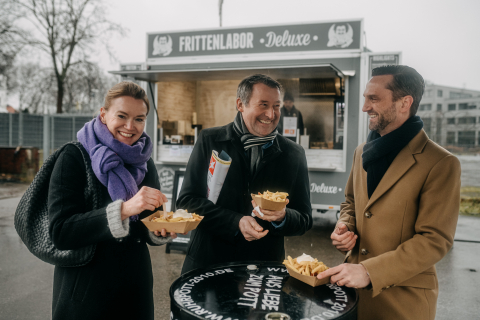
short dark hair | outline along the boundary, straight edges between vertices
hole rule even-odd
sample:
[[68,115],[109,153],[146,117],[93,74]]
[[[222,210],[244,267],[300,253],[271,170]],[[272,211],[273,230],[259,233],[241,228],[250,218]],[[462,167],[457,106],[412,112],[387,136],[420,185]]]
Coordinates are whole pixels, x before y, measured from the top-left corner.
[[243,79],[240,83],[237,89],[237,98],[240,98],[243,104],[247,106],[251,97],[252,91],[255,84],[261,83],[271,88],[278,89],[282,94],[283,89],[281,84],[277,81],[270,77],[266,75],[260,74],[254,74]]
[[127,96],[131,97],[135,99],[143,100],[147,108],[147,115],[148,115],[150,107],[148,98],[146,93],[144,89],[135,83],[130,81],[123,81],[118,83],[109,89],[106,95],[104,105],[105,111],[109,108],[113,99],[118,98],[123,96]]
[[294,102],[294,98],[292,94],[289,92],[285,92],[284,96],[283,101],[287,101],[286,100]]
[[425,89],[425,82],[422,76],[413,68],[403,65],[388,65],[375,68],[372,71],[372,76],[389,75],[393,75],[393,80],[386,87],[393,92],[393,101],[397,101],[399,99],[408,95],[413,96],[413,102],[410,111],[410,116],[415,115],[417,111]]

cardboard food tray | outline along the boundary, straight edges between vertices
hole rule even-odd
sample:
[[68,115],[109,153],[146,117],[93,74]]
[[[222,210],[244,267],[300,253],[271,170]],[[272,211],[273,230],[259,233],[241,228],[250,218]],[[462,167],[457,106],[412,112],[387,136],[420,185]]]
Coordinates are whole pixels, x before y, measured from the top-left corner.
[[251,194],[252,200],[254,200],[258,206],[262,209],[264,209],[274,211],[279,211],[283,209],[286,205],[286,201],[284,202],[278,202],[269,200],[264,198],[260,195]]
[[150,221],[155,217],[160,217],[164,212],[158,211],[153,214],[141,220],[146,226],[150,231],[161,231],[164,227],[166,230],[166,232],[185,233],[190,231],[196,229],[198,225],[201,221],[192,221],[170,222],[160,222]]
[[313,276],[308,276],[300,274],[289,267],[290,266],[285,265],[287,269],[290,276],[303,282],[313,287],[314,287],[325,284],[330,283],[330,277],[322,279],[318,279],[317,277]]

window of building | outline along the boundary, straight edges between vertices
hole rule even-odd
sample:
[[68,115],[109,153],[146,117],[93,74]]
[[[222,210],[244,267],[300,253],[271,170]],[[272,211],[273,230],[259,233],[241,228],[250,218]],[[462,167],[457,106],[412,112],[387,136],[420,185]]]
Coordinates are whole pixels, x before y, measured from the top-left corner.
[[462,117],[458,118],[458,124],[475,124],[476,122],[476,117]]
[[449,97],[450,99],[467,98],[471,98],[472,96],[471,94],[459,92],[450,92]]
[[447,118],[447,124],[453,124],[454,126],[455,122],[455,118]]
[[437,97],[443,97],[443,91],[441,90],[437,90]]
[[458,145],[465,146],[473,146],[475,143],[475,131],[459,131],[458,134]]
[[442,111],[442,104],[437,104],[437,111]]
[[476,109],[476,105],[470,105],[469,104],[468,109]]
[[449,111],[456,110],[456,104],[448,104],[448,109]]
[[455,143],[455,132],[447,132],[447,145],[454,145]]
[[459,106],[459,110],[467,110],[468,108],[468,103],[460,103]]
[[431,130],[431,125],[432,119],[430,118],[422,118],[423,124],[424,122],[424,126],[423,128],[427,134],[429,136],[430,136]]
[[432,105],[430,104],[421,104],[419,107],[419,111],[430,111],[432,107]]

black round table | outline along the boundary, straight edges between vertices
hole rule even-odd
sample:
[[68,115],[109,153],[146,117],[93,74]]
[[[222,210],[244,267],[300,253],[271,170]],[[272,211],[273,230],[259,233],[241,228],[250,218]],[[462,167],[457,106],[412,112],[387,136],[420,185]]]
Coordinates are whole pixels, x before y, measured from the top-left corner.
[[174,282],[170,288],[171,308],[171,320],[180,320],[206,319],[215,320],[305,320],[356,319],[356,312],[358,296],[355,289],[328,284],[312,287],[288,275],[286,268],[282,264],[275,262],[261,262],[257,261],[214,265],[208,268],[193,270],[183,275]]

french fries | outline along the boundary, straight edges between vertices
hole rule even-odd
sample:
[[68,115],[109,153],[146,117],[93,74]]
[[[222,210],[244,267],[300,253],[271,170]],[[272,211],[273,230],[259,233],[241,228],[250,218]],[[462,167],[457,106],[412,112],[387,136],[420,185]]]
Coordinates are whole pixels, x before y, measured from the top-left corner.
[[267,190],[262,194],[259,192],[258,194],[262,196],[265,199],[277,202],[285,202],[287,197],[290,194],[283,192],[277,192],[273,193]]
[[297,258],[293,259],[289,255],[287,259],[288,260],[284,260],[283,264],[291,269],[296,272],[303,275],[310,276],[316,276],[320,273],[328,269],[329,269],[324,263],[315,259],[311,262],[307,261],[297,262]]
[[156,222],[175,222],[194,221],[201,221],[203,217],[198,215],[194,213],[192,213],[192,218],[187,218],[179,217],[173,218],[173,212],[169,212],[166,219],[162,214],[160,217],[153,217],[151,221]]

